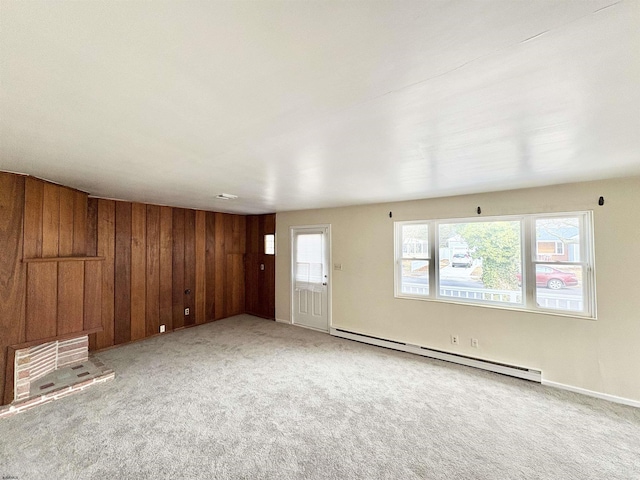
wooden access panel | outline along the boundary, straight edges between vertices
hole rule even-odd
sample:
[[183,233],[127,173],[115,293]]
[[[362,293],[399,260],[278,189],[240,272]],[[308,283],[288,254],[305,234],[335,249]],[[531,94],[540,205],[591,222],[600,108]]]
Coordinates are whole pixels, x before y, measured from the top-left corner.
[[87,330],[102,329],[101,307],[102,303],[102,261],[88,261],[84,262],[84,274],[83,311],[84,315],[83,320],[83,329]]
[[57,262],[49,262],[45,263],[28,263],[27,278],[26,305],[26,342],[56,336],[57,332],[57,319],[58,267]]
[[63,335],[69,333],[83,331],[84,321],[84,262],[78,261],[58,261],[57,300],[57,330],[56,335]]

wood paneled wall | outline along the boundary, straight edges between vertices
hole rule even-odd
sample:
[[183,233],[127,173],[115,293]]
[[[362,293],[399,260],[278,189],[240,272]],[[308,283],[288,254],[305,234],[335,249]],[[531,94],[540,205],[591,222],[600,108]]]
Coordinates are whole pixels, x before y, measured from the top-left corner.
[[[0,222],[2,253],[0,260],[3,271],[0,280],[0,359],[0,398],[4,404],[13,400],[13,381],[12,365],[6,365],[8,347],[22,348],[28,344],[100,329],[101,317],[93,299],[100,294],[101,261],[86,261],[87,194],[82,192],[29,177],[0,173],[1,191]],[[14,265],[13,275],[9,265]]]
[[275,255],[266,255],[264,249],[264,235],[269,234],[275,234],[275,214],[267,215],[254,215],[246,217],[247,228],[247,250],[245,258],[245,288],[246,296],[245,309],[247,313],[271,319],[275,319]]
[[86,255],[87,194],[76,190],[42,181],[32,177],[25,177],[24,183],[24,258],[30,258],[80,256]]
[[[82,192],[29,177],[0,172],[0,403],[9,403],[13,397],[13,371],[7,363],[8,347],[44,338],[68,335],[77,331],[98,331],[90,335],[90,348],[96,350],[155,335],[163,324],[168,331],[220,319],[247,311],[268,318],[274,318],[275,280],[274,257],[264,255],[264,234],[275,232],[275,215],[245,216],[90,198]],[[102,257],[97,260],[71,257]]]
[[223,318],[244,312],[244,257],[246,241],[246,216],[99,199],[89,199],[87,240],[88,252],[105,258],[102,274],[102,296],[100,304],[102,316],[103,331],[90,336],[90,349],[101,349],[158,334],[161,325],[165,325],[166,332]]

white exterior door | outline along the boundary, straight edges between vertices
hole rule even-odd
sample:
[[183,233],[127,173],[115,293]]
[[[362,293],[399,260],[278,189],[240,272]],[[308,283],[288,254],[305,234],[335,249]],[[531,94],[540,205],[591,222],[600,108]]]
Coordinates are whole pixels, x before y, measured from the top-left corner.
[[292,323],[303,326],[324,331],[329,331],[328,291],[329,281],[329,255],[330,243],[328,226],[314,226],[312,227],[292,227],[291,231],[292,259]]

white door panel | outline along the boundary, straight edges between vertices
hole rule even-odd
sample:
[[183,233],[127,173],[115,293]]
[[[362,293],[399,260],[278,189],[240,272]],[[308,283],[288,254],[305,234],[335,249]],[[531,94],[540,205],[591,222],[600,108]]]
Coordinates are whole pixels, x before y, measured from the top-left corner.
[[328,227],[323,226],[319,227],[292,227],[291,233],[293,270],[292,275],[292,323],[325,331],[329,330],[328,305],[329,263],[329,240]]

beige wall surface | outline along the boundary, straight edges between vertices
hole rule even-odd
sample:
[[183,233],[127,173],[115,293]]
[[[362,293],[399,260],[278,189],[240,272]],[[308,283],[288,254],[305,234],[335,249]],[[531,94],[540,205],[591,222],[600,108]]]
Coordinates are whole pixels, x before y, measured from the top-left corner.
[[[330,224],[332,232],[332,263],[342,263],[342,271],[331,270],[332,327],[426,347],[541,370],[544,380],[633,400],[640,400],[640,255],[640,177],[405,202],[316,210],[277,213],[276,304],[276,319],[290,322],[290,281],[291,271],[290,226]],[[482,206],[482,216],[593,210],[594,222],[597,316],[596,320],[441,302],[394,298],[394,221],[477,217],[476,206]],[[450,334],[460,335],[460,346],[450,344]],[[479,338],[479,348],[471,348],[470,337]],[[605,206],[597,206],[600,195],[605,197]]]

